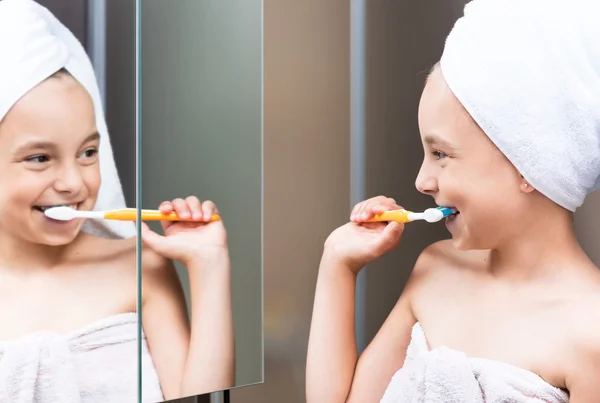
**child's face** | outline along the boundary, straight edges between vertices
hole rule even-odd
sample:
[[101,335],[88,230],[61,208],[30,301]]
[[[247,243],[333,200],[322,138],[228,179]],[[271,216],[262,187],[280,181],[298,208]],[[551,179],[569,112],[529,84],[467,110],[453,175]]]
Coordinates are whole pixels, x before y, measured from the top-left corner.
[[448,87],[438,67],[432,73],[422,95],[419,111],[419,124],[425,154],[423,163],[416,181],[416,186],[420,191],[433,197],[438,205],[458,208],[459,214],[448,221],[448,228],[452,235],[456,247],[462,249],[491,249],[515,234],[519,229],[518,218],[526,209],[524,193],[520,190],[523,180],[519,173],[472,119]]
[[68,75],[61,75],[44,81],[19,100],[0,123],[0,232],[34,243],[50,245],[63,245],[72,241],[78,233],[82,224],[81,220],[61,222],[48,219],[41,211],[47,206],[70,205],[82,210],[91,210],[95,203],[100,184],[100,176],[98,156],[99,138],[96,126],[92,99],[87,92],[75,79]]

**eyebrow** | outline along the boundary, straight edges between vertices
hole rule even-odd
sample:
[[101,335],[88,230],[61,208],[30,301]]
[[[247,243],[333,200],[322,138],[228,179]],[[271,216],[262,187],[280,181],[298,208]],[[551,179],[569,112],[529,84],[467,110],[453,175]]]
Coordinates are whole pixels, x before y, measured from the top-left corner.
[[447,148],[451,149],[456,148],[446,141],[435,135],[426,135],[424,138],[425,143],[429,144],[430,145],[438,145]]
[[[16,153],[19,154],[33,149],[50,150],[55,150],[57,147],[55,143],[44,141],[35,140],[35,141],[28,142],[22,145],[17,148]],[[100,135],[98,132],[94,132],[85,139],[82,143],[83,144],[100,139]]]

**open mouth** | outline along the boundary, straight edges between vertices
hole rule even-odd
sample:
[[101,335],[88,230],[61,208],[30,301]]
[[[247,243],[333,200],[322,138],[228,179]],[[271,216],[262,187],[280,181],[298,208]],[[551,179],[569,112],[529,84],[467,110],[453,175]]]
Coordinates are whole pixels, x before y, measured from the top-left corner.
[[450,208],[455,211],[447,217],[447,221],[450,222],[454,220],[460,213],[455,207],[447,207]]
[[74,209],[78,209],[78,208],[81,203],[77,203],[73,204],[61,204],[55,205],[37,206],[33,206],[33,210],[34,209],[43,213],[48,209],[50,208],[57,207],[69,207]]

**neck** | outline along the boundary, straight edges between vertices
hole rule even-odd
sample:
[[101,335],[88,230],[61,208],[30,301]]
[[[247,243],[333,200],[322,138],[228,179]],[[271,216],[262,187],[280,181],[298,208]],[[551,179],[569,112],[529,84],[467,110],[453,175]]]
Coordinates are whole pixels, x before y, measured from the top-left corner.
[[0,267],[7,269],[6,270],[25,271],[29,273],[33,271],[44,271],[51,270],[61,263],[74,247],[82,236],[83,232],[81,232],[74,241],[66,245],[57,246],[53,246],[38,244],[15,238],[5,232],[0,232]]
[[572,270],[574,265],[582,266],[588,266],[591,262],[578,243],[574,229],[572,213],[561,211],[556,214],[529,220],[516,233],[512,233],[498,248],[491,250],[489,262],[489,272],[495,276],[517,281],[524,281],[534,278],[546,277],[551,278],[563,270]]

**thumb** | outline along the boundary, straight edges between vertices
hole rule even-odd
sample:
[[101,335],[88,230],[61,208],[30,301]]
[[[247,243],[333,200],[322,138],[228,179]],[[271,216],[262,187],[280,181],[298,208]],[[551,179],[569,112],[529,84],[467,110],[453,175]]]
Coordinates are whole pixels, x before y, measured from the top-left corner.
[[404,224],[398,223],[393,221],[388,223],[381,233],[379,238],[382,248],[386,250],[386,251],[391,249],[398,245],[401,239],[404,228]]
[[146,223],[142,222],[142,229],[141,231],[142,241],[146,244],[153,250],[159,254],[163,256],[163,252],[166,248],[164,244],[165,244],[166,237],[159,234],[151,230]]

